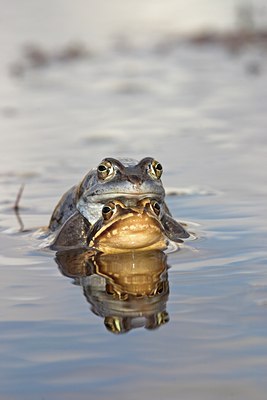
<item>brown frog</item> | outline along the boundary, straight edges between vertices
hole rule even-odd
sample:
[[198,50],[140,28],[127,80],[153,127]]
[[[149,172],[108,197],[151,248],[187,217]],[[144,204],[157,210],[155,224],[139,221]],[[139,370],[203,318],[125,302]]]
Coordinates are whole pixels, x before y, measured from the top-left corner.
[[[182,238],[186,238],[190,236],[186,230],[176,221],[172,217],[164,200],[165,194],[161,179],[163,169],[161,164],[151,157],[147,157],[138,162],[132,159],[123,159],[105,158],[96,168],[91,170],[84,178],[79,185],[74,186],[65,193],[56,207],[50,220],[49,229],[53,237],[52,248],[88,246],[101,247],[103,252],[104,247],[120,249],[124,252],[128,245],[129,249],[152,248],[163,249],[168,239],[180,243]],[[117,236],[117,245],[114,241],[106,245],[109,234],[113,237]],[[141,231],[146,231],[142,236]]]
[[[166,214],[164,210],[164,206],[155,199],[145,198],[136,203],[134,206],[125,205],[121,200],[115,199],[106,203],[102,209],[102,214],[95,224],[88,226],[83,225],[83,242],[84,246],[109,254],[126,252],[138,250],[162,250],[166,249],[170,239],[175,242],[182,243],[181,238],[188,237],[188,234],[181,224],[178,223]],[[79,245],[81,241],[81,233],[80,228],[77,232],[77,236],[75,239],[75,227],[70,224],[60,230],[53,243],[52,248],[57,249]]]

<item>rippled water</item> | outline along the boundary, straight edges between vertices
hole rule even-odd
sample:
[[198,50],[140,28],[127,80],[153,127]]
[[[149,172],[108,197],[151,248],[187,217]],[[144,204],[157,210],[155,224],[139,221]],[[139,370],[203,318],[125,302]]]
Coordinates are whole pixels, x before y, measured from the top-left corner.
[[[150,399],[266,399],[267,352],[266,195],[266,159],[267,155],[266,116],[267,90],[266,50],[256,47],[235,53],[216,46],[169,45],[167,25],[173,31],[175,23],[175,11],[181,10],[182,4],[174,1],[163,7],[159,1],[154,8],[147,0],[133,10],[132,5],[119,17],[120,2],[113,1],[114,13],[101,4],[95,9],[96,20],[90,25],[91,13],[85,13],[84,2],[80,0],[75,7],[69,4],[63,9],[60,1],[47,2],[43,5],[29,1],[30,12],[19,3],[2,7],[1,25],[0,168],[0,184],[1,364],[0,399],[135,399],[140,397]],[[97,260],[92,265],[84,254],[59,254],[39,249],[39,243],[32,235],[33,229],[47,224],[54,206],[63,192],[78,181],[105,156],[130,156],[138,159],[150,155],[159,159],[164,167],[163,181],[168,193],[167,202],[175,218],[188,223],[199,239],[187,242],[179,251],[164,256],[152,254],[134,260],[137,269],[133,270],[133,260]],[[79,38],[91,49],[90,55],[75,62],[60,62],[54,57],[42,68],[30,67],[20,51],[20,45],[32,42],[55,54],[62,45]],[[196,27],[213,19],[196,9],[192,0],[184,9],[185,26],[190,26],[190,15]],[[231,25],[230,12],[234,2],[226,2],[224,7],[205,1],[205,7],[221,16],[221,26]],[[21,183],[25,184],[20,213],[26,232],[19,232],[20,227],[12,208]],[[125,25],[130,28],[120,45],[113,46],[111,32],[125,32]],[[9,70],[14,63],[23,63],[23,74],[14,76]],[[112,329],[128,332],[115,335]],[[50,31],[46,18],[52,18]],[[122,287],[124,295],[117,294]]]

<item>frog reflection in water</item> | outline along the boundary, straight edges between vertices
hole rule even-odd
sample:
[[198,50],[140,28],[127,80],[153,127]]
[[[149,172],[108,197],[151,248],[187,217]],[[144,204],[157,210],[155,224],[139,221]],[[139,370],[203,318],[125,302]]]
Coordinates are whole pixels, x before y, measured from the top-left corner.
[[166,308],[169,291],[167,275],[167,257],[161,250],[165,250],[170,240],[179,243],[189,235],[182,225],[173,219],[164,201],[165,194],[161,181],[162,166],[151,158],[145,158],[138,163],[134,160],[120,161],[108,158],[102,161],[96,170],[92,170],[79,185],[69,190],[63,197],[53,213],[49,226],[54,235],[51,247],[57,251],[56,260],[63,275],[74,278],[76,283],[83,286],[83,291],[95,314],[103,317],[106,328],[113,333],[123,333],[143,325],[148,329],[154,329],[168,322],[169,318]]
[[162,167],[160,163],[147,156],[139,162],[129,159],[120,161],[112,158],[105,158],[97,168],[89,172],[78,186],[73,187],[65,193],[53,212],[49,225],[49,229],[53,234],[52,249],[59,249],[70,247],[89,247],[93,246],[101,251],[110,252],[128,251],[140,249],[165,249],[168,239],[177,243],[190,236],[183,226],[173,219],[164,200],[165,192],[161,182]]
[[169,291],[167,272],[167,256],[159,250],[116,254],[105,254],[97,253],[93,255],[88,251],[77,249],[57,252],[56,261],[62,274],[70,278],[83,287],[83,292],[94,313],[104,319],[104,323],[108,331],[118,334],[125,333],[135,328],[142,327],[149,329],[155,329],[167,323],[169,319],[166,309]]

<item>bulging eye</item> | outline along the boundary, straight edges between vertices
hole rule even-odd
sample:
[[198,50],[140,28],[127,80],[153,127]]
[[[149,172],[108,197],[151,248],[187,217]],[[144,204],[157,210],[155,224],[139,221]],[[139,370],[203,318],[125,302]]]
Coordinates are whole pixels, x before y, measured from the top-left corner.
[[100,180],[104,180],[111,176],[113,174],[114,170],[113,165],[108,161],[104,161],[100,163],[97,169],[97,173],[98,177]]
[[106,205],[102,208],[102,215],[105,221],[109,220],[113,215],[115,211],[115,207],[116,208],[114,204],[112,203],[110,203]]
[[153,200],[151,202],[151,207],[154,213],[158,216],[160,213],[161,209],[160,205],[157,201]]
[[163,171],[163,167],[162,166],[158,161],[154,160],[153,160],[150,166],[150,173],[154,178],[159,179],[160,179],[161,176]]

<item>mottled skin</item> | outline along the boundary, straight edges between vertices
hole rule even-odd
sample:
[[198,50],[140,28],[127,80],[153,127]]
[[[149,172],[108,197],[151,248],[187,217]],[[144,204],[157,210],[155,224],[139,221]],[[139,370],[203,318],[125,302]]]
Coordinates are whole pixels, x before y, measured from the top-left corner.
[[97,221],[93,226],[88,236],[88,241],[89,247],[93,247],[105,253],[117,253],[135,250],[163,250],[167,248],[167,239],[162,225],[158,217],[160,213],[160,204],[154,200],[146,199],[142,199],[133,207],[125,206],[125,204],[118,200],[113,200],[109,202],[103,207],[102,214],[102,218]]
[[75,213],[59,232],[53,243],[52,248],[59,250],[68,247],[75,247],[80,246],[87,247],[109,254],[113,254],[127,252],[137,250],[165,250],[170,239],[178,243],[182,243],[181,238],[187,238],[189,235],[182,225],[177,222],[167,215],[160,203],[154,199],[146,198],[138,201],[134,206],[125,205],[121,200],[115,199],[106,203],[102,209],[102,216],[91,227],[79,212]]
[[[160,179],[162,171],[162,166],[152,158],[148,157],[138,162],[132,159],[118,160],[111,158],[104,159],[97,168],[92,170],[87,174],[79,185],[73,187],[67,192],[63,196],[53,212],[49,226],[50,231],[54,233],[55,238],[51,247],[55,249],[70,247],[95,247],[102,251],[115,252],[137,249],[161,249],[166,248],[167,238],[178,243],[189,235],[179,223],[173,219],[164,201],[165,192]],[[143,231],[143,235],[136,236],[131,242],[134,225],[138,231]],[[109,219],[105,213],[108,207],[112,208]],[[110,239],[111,231],[114,244]],[[124,240],[127,236],[129,245]],[[131,226],[131,230],[127,225]]]
[[[132,159],[127,159],[117,160],[113,158],[104,158],[97,168],[91,170],[78,185],[72,187],[64,194],[55,208],[50,220],[49,227],[50,231],[55,231],[61,227],[77,210],[85,217],[90,224],[94,224],[101,216],[103,205],[109,200],[116,198],[120,198],[127,199],[128,204],[133,204],[137,201],[145,197],[151,197],[163,201],[165,193],[161,180],[154,167],[158,165],[162,168],[152,157],[147,157],[138,162]],[[110,165],[110,173],[105,177],[99,172],[98,168],[105,165]]]

